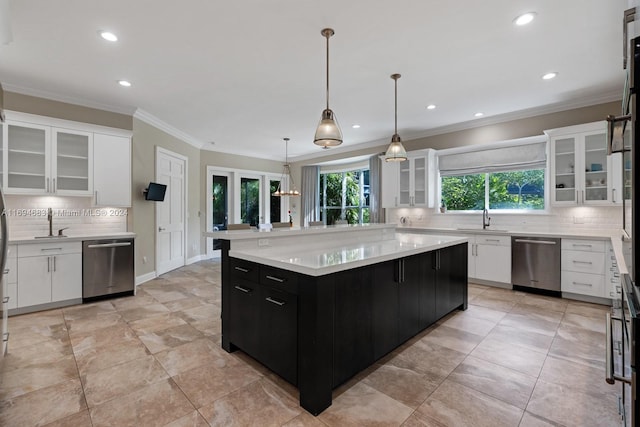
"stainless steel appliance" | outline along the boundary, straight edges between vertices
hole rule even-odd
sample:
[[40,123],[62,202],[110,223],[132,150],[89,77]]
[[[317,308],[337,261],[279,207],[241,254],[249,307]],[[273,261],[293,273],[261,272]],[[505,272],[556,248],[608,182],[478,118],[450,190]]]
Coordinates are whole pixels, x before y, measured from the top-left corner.
[[133,295],[135,283],[134,270],[134,239],[111,239],[107,240],[83,241],[83,302],[94,300],[100,298],[127,295]]
[[[637,261],[638,253],[636,246],[637,236],[638,214],[640,210],[636,208],[638,201],[635,190],[638,183],[638,151],[636,147],[640,137],[640,106],[638,96],[640,92],[640,36],[630,40],[630,59],[622,105],[622,116],[615,118],[609,118],[610,128],[610,152],[622,152],[622,182],[624,187],[623,208],[623,231],[621,235],[628,274],[622,275],[620,300],[614,300],[612,314],[607,314],[607,346],[606,381],[611,384],[618,382],[622,385],[619,400],[619,410],[624,426],[640,426],[640,402],[638,394],[637,371],[640,360],[640,289],[636,284],[635,273],[638,265]],[[626,25],[635,19],[635,7],[625,12],[624,22],[626,34]],[[627,43],[625,35],[625,57]]]
[[512,283],[514,289],[531,290],[537,290],[549,294],[560,296],[561,286],[561,249],[560,238],[550,238],[523,236],[512,236]]
[[9,304],[8,285],[5,278],[9,270],[5,270],[8,246],[8,234],[6,214],[4,197],[1,188],[0,190],[0,272],[3,272],[0,275],[0,301],[2,301],[0,308],[1,325],[2,335],[2,345],[0,349],[0,357],[3,357],[7,353],[9,337],[8,324],[8,308]]

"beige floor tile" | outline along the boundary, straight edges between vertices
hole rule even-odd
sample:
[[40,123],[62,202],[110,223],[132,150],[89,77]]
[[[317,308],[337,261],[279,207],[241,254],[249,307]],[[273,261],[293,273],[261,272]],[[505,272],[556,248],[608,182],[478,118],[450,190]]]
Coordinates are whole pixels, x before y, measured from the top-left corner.
[[[545,320],[552,323],[559,324],[564,316],[564,308],[560,311],[551,309],[544,306],[544,304],[548,304],[550,307],[558,309],[556,299],[541,300],[541,305],[534,305],[521,302],[514,306],[509,313],[513,314],[524,315],[530,318]],[[525,302],[531,302],[530,300],[524,299]],[[552,297],[543,297],[547,299]]]
[[558,327],[560,323],[560,320],[556,321],[552,321],[533,314],[518,314],[510,312],[500,321],[499,325],[510,326],[523,331],[529,331],[534,333],[547,335],[551,337],[555,336]]
[[368,425],[385,426],[399,425],[410,416],[413,410],[405,405],[363,383],[358,383],[334,400],[331,406],[318,416],[321,421],[329,426],[364,426]]
[[193,412],[195,408],[175,384],[172,380],[168,379],[150,385],[128,394],[122,395],[103,404],[89,409],[94,426],[154,426],[167,424]]
[[409,370],[427,376],[431,380],[439,383],[454,370],[456,366],[464,360],[466,354],[437,344],[432,341],[424,339],[417,342],[413,345],[393,353],[385,364],[399,368]]
[[468,332],[448,327],[444,325],[440,325],[429,332],[430,333],[419,341],[430,342],[467,354],[473,350],[482,340],[483,336],[478,335]]
[[446,380],[416,411],[415,416],[424,421],[424,426],[437,425],[461,427],[513,427],[517,426],[524,412],[516,407],[477,391],[449,380]]
[[539,416],[530,413],[526,411],[525,412],[521,421],[519,427],[558,427],[558,424]]
[[219,399],[212,403],[198,410],[212,427],[233,425],[244,426],[260,425],[265,427],[272,426],[280,426],[301,414],[303,410],[299,405],[272,383],[265,380],[255,381],[240,389]]
[[171,377],[201,366],[214,366],[220,368],[229,365],[239,365],[241,360],[228,353],[210,340],[206,338],[198,340],[155,354],[156,359],[160,362]]
[[559,358],[600,368],[604,368],[604,362],[606,339],[605,334],[591,331],[567,325],[561,325],[550,349],[549,354]]
[[73,354],[61,358],[52,363],[32,364],[28,366],[3,372],[0,378],[0,400],[6,400],[53,385],[69,381],[78,377],[78,372]]
[[219,368],[211,365],[206,365],[183,372],[172,378],[194,405],[198,408],[205,406],[222,397],[245,386],[262,378],[262,375],[250,367],[245,365],[227,365]]
[[150,318],[162,314],[170,312],[165,306],[160,303],[150,305],[121,311],[120,313],[124,319],[128,322],[130,322],[147,318]]
[[538,377],[547,354],[533,351],[529,348],[488,337],[483,342],[479,344],[470,355],[484,360],[534,377]]
[[486,394],[522,409],[526,408],[527,403],[535,386],[536,378],[472,356],[468,356],[451,374],[447,379],[466,386],[475,390]]
[[602,333],[606,333],[606,319],[605,315],[601,316],[586,316],[579,314],[570,313],[566,312],[561,324],[589,330],[595,332]]
[[51,310],[15,316],[10,317],[8,325],[11,330],[19,330],[23,328],[43,327],[64,324],[64,319],[62,309],[57,309],[55,310]]
[[128,323],[129,327],[140,335],[160,331],[174,327],[187,324],[186,321],[172,313],[165,313],[160,315],[131,322]]
[[165,425],[164,427],[209,427],[209,425],[206,421],[198,411],[193,411],[193,412]]
[[139,307],[144,306],[156,304],[159,302],[149,294],[138,294],[134,296],[128,296],[120,298],[110,300],[111,304],[114,306],[117,311],[122,311]]
[[4,373],[10,370],[22,368],[34,365],[40,365],[50,363],[55,363],[56,361],[73,354],[72,347],[68,339],[62,340],[48,340],[34,344],[15,348],[11,345],[7,354],[4,358],[0,359],[0,372]]
[[62,309],[66,321],[75,320],[82,318],[93,317],[103,314],[111,313],[115,311],[115,308],[109,300],[73,306]]
[[441,381],[434,380],[432,376],[420,373],[410,369],[395,365],[393,360],[385,364],[379,366],[362,380],[363,383],[379,391],[413,409],[417,408],[437,387]]
[[152,295],[154,299],[161,303],[165,303],[171,301],[187,298],[187,296],[182,292],[178,291],[174,289],[160,290],[149,289],[147,292]]
[[286,423],[281,426],[284,427],[326,427],[326,425],[316,417],[312,416],[308,412],[304,411],[301,414]]
[[619,425],[619,418],[617,412],[617,398],[614,394],[594,396],[584,391],[539,380],[527,407],[527,411],[552,421],[568,427],[572,426],[579,427],[598,427]]
[[458,311],[459,315],[496,322],[497,323],[505,317],[507,313],[503,311],[496,310],[478,305],[469,304],[467,311]]
[[604,319],[606,312],[610,310],[610,307],[602,305],[576,301],[569,301],[565,312],[571,314],[576,314],[589,317],[594,317],[598,319]]
[[6,400],[0,401],[0,425],[7,426],[41,426],[72,415],[86,409],[86,405],[79,379],[75,379],[44,388]]
[[114,324],[101,328],[88,331],[70,333],[70,339],[76,354],[88,348],[112,345],[112,344],[130,341],[137,341],[137,335],[124,321],[120,320]]
[[452,328],[472,333],[479,336],[485,336],[494,328],[497,323],[496,321],[487,320],[467,315],[459,314],[446,320],[442,325]]
[[539,378],[547,382],[580,390],[584,390],[590,394],[615,394],[620,392],[620,388],[619,384],[612,385],[608,384],[604,381],[605,375],[605,369],[573,362],[557,358],[553,356],[548,356],[545,362]]
[[186,324],[138,336],[152,354],[190,342],[194,341],[203,337],[203,333],[199,331],[190,325]]
[[198,307],[206,304],[205,300],[201,297],[194,296],[191,296],[171,301],[164,302],[163,305],[172,312],[187,310],[189,309]]
[[77,366],[81,375],[85,375],[105,369],[133,360],[145,357],[149,354],[147,349],[138,339],[129,341],[115,342],[111,345],[85,347],[78,351],[74,348]]
[[547,353],[550,348],[554,338],[554,336],[541,334],[524,329],[512,326],[507,326],[499,323],[488,335],[487,338],[514,344],[542,353]]
[[518,300],[510,300],[501,298],[491,295],[488,296],[486,291],[473,299],[472,304],[490,308],[497,310],[502,311],[508,312],[517,304]]
[[568,300],[560,298],[533,294],[527,294],[519,301],[519,305],[532,307],[542,309],[539,311],[548,311],[565,312],[568,304]]
[[89,409],[90,408],[97,406],[121,395],[130,393],[154,383],[167,379],[169,377],[166,372],[153,356],[150,355],[145,357],[120,364],[98,371],[88,373],[82,377],[83,387]]
[[11,336],[9,344],[9,351],[27,346],[43,343],[49,341],[55,341],[63,343],[68,342],[69,336],[66,327],[64,323],[57,323],[59,324],[47,325],[40,325],[28,326],[17,328],[12,328],[11,324],[9,324],[9,329]]
[[94,316],[80,317],[71,319],[67,319],[66,323],[71,337],[79,334],[88,334],[99,329],[103,329],[113,327],[119,325],[123,326],[125,323],[120,313],[114,311]]
[[46,427],[93,427],[90,416],[88,410],[82,410],[81,412],[71,415],[48,424],[46,424]]

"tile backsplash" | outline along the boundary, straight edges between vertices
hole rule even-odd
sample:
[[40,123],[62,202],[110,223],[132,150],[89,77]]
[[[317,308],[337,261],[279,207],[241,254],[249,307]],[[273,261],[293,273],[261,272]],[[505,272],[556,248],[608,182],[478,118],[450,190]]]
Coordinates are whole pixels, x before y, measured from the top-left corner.
[[[506,214],[490,212],[491,222],[491,229],[505,229],[511,231],[543,231],[594,230],[603,231],[607,230],[616,231],[622,229],[622,207],[582,207],[550,208],[546,213],[518,214]],[[393,223],[403,226],[443,228],[482,228],[482,213],[456,213],[448,212],[443,214],[433,209],[405,208],[386,209],[386,222]]]
[[66,228],[63,233],[70,236],[119,232],[127,231],[127,217],[130,211],[125,208],[108,208],[92,206],[92,198],[76,197],[36,196],[25,196],[5,195],[6,209],[9,236],[11,240],[49,235],[49,224],[47,218],[47,209],[52,207],[53,217],[53,234],[57,234],[58,229]]

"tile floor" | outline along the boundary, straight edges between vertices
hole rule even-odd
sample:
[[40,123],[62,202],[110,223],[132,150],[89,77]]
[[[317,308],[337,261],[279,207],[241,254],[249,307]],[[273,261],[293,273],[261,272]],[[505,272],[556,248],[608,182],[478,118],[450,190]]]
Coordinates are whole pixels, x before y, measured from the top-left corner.
[[136,296],[10,318],[10,354],[0,362],[0,425],[5,426],[252,426],[595,426],[617,426],[617,388],[604,382],[604,315],[606,307],[475,285],[469,285],[469,310],[453,313],[399,348],[334,392],[333,405],[316,418],[299,407],[296,390],[241,352],[228,354],[220,348],[220,263],[205,261],[176,270],[140,286]]

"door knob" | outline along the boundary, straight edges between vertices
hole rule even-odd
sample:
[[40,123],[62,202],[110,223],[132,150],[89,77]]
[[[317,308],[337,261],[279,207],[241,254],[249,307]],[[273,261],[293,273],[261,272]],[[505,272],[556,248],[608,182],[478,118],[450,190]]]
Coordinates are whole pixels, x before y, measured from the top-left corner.
[[160,232],[165,231],[165,228],[163,227],[159,227],[158,230]]

